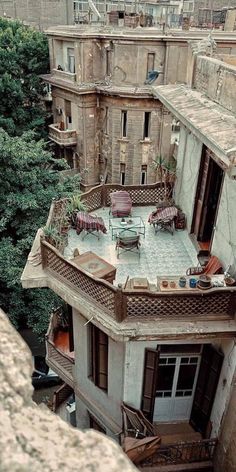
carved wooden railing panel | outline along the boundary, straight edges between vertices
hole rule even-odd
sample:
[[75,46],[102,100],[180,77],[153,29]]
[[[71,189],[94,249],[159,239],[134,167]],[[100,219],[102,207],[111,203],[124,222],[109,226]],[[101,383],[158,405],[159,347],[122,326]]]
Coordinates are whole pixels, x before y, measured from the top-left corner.
[[52,411],[56,412],[56,411],[61,404],[65,402],[65,401],[73,392],[73,388],[65,383],[64,382],[53,394],[52,407]]
[[99,186],[93,188],[81,195],[81,200],[86,206],[87,211],[93,211],[103,206],[103,185],[99,185]]
[[[236,293],[228,289],[213,289],[209,292],[196,291],[194,294],[185,292],[178,293],[144,292],[134,292],[120,289],[102,280],[90,276],[71,262],[67,260],[51,245],[42,240],[41,246],[43,265],[45,270],[92,302],[96,307],[97,303],[102,309],[115,319],[121,321],[127,317],[131,319],[164,318],[189,319],[193,320],[202,319],[230,319],[235,316],[236,308]],[[81,195],[81,199],[87,206],[88,211],[93,211],[101,207],[110,205],[110,193],[117,190],[126,189],[130,194],[134,205],[152,205],[165,196],[164,184],[158,183],[152,185],[140,186],[123,186],[115,184],[100,185]],[[57,228],[61,215],[65,214],[67,199],[62,199],[52,203],[47,224],[54,223]]]
[[73,377],[73,373],[74,359],[73,359],[65,353],[55,347],[53,343],[48,339],[46,339],[46,359],[48,364],[53,370],[53,371],[57,373],[61,379],[73,388],[74,382]]
[[74,359],[64,352],[62,351],[54,345],[54,340],[55,330],[58,326],[58,321],[57,310],[51,316],[49,325],[48,330],[45,337],[46,341],[46,357],[48,364],[59,376],[65,382],[73,388],[74,383],[73,378],[73,373]]
[[205,439],[207,440],[189,441],[172,444],[164,446],[161,445],[154,455],[149,459],[147,459],[139,464],[143,469],[141,470],[145,470],[145,467],[151,467],[172,464],[181,464],[212,461],[217,441],[217,439]]
[[129,292],[124,294],[124,298],[126,298],[126,314],[128,318],[143,318],[143,319],[152,317],[169,318],[187,319],[188,318],[192,320],[200,319],[209,320],[217,317],[217,319],[229,319],[233,317],[233,312],[231,313],[232,298],[233,296],[230,291],[221,291],[219,289],[211,293],[205,293],[197,292],[193,294],[175,293],[171,293],[167,294],[146,292],[136,293]]
[[[124,190],[128,192],[131,198],[133,206],[144,206],[153,205],[159,201],[165,198],[165,189],[164,184],[159,182],[155,184],[139,186],[124,186],[116,184],[110,184],[104,185],[104,206],[110,206],[110,194],[115,191]],[[168,185],[168,195],[170,191],[170,187]]]
[[78,291],[83,296],[87,298],[96,304],[99,304],[101,308],[111,316],[115,318],[115,295],[117,291],[117,288],[105,281],[101,280],[95,280],[87,274],[81,269],[77,267],[71,262],[67,261],[58,251],[45,241],[42,241],[41,245],[42,259],[44,269],[67,285]]

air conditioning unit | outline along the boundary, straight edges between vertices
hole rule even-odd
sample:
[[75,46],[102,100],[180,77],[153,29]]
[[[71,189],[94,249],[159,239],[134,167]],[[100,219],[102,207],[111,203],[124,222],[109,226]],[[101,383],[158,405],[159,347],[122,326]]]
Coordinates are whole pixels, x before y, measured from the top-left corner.
[[66,409],[66,416],[67,422],[71,424],[72,426],[76,427],[76,406],[75,402],[70,403],[72,404],[67,404]]

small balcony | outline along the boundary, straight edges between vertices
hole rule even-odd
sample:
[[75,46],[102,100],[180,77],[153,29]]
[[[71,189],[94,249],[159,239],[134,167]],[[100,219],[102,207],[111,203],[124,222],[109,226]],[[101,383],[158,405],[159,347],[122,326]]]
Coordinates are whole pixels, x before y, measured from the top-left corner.
[[76,81],[76,74],[71,72],[57,69],[53,69],[52,73],[53,73],[54,78],[57,79],[73,83],[77,82]]
[[51,369],[58,374],[61,379],[68,385],[72,388],[74,387],[73,373],[74,359],[74,352],[70,351],[69,344],[69,333],[65,326],[63,328],[60,324],[59,311],[57,311],[52,314],[50,321],[49,327],[46,336],[46,357],[47,363]]
[[77,144],[77,137],[76,130],[63,130],[61,129],[61,125],[60,123],[57,123],[49,125],[49,138],[56,143],[61,146],[67,147],[74,146]]

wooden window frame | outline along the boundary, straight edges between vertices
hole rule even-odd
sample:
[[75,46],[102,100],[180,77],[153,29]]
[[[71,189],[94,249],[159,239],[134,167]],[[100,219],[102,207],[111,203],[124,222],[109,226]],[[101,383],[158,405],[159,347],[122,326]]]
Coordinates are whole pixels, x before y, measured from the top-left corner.
[[123,163],[121,163],[120,166],[120,185],[125,185],[126,173],[126,165]]
[[147,165],[142,165],[141,168],[140,183],[140,185],[146,185],[147,183]]
[[148,78],[148,74],[150,71],[155,69],[155,53],[148,53],[147,56],[147,69],[146,78]]
[[127,138],[127,130],[128,118],[128,114],[127,110],[122,110],[121,113],[121,134],[122,138]]
[[[75,71],[75,52],[74,48],[67,48],[67,54],[68,68],[68,72],[73,73],[74,75]],[[74,59],[73,64],[73,70],[71,70],[71,65],[70,58],[73,58]],[[73,54],[72,52],[73,50]]]
[[149,111],[145,112],[144,113],[143,132],[143,139],[150,139],[151,120],[151,112]]
[[90,356],[89,377],[97,387],[101,389],[106,392],[108,391],[108,337],[105,333],[95,326],[91,324],[89,327],[89,352]]

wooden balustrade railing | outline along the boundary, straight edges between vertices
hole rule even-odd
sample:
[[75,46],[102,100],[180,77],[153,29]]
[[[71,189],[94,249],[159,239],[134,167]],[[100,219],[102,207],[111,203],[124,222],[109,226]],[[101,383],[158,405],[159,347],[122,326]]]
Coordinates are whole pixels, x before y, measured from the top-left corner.
[[116,300],[115,295],[119,289],[104,280],[99,279],[95,279],[82,269],[77,267],[73,262],[65,259],[55,248],[42,239],[41,244],[41,251],[43,268],[56,278],[60,280],[65,284],[75,290],[81,295],[100,306],[104,312],[107,312],[110,316],[119,318],[119,314],[114,312],[121,308],[115,309],[116,305]]
[[58,326],[58,322],[56,313],[53,313],[51,317],[49,325],[48,330],[45,337],[46,341],[46,357],[48,365],[58,374],[61,379],[65,382],[73,389],[74,382],[73,377],[73,373],[74,359],[66,353],[56,347],[54,343],[54,338],[55,330]]
[[[236,304],[236,293],[230,289],[214,289],[208,292],[197,291],[193,293],[181,291],[181,293],[171,292],[167,293],[146,291],[130,291],[120,289],[103,280],[94,278],[70,261],[66,260],[61,253],[50,244],[42,239],[41,246],[43,268],[56,278],[101,308],[112,317],[118,321],[128,318],[133,319],[153,317],[157,318],[198,319],[210,320],[215,319],[229,319],[234,317]],[[164,197],[165,191],[164,184],[157,183],[152,185],[138,186],[123,186],[116,184],[103,184],[93,188],[81,195],[81,200],[86,204],[88,211],[93,211],[101,207],[110,205],[110,192],[124,189],[130,193],[134,205],[149,205],[154,204]],[[65,216],[66,198],[53,202],[51,207],[47,224],[54,224],[59,227],[57,223],[61,216]]]
[[139,464],[140,468],[145,471],[145,467],[150,467],[173,464],[178,464],[206,462],[213,460],[214,453],[217,441],[217,439],[202,439],[204,440],[190,441],[184,441],[180,443],[176,443],[167,445],[161,445],[160,447],[151,458],[145,460]]
[[73,389],[68,385],[65,383],[63,383],[53,394],[52,407],[52,411],[56,412],[59,406],[63,403],[64,403],[67,398],[73,393]]
[[135,320],[140,319],[154,318],[186,320],[187,319],[195,320],[202,319],[206,320],[219,319],[229,319],[234,317],[236,302],[236,292],[226,288],[222,289],[218,288],[213,289],[209,292],[204,292],[196,291],[196,293],[186,292],[171,292],[167,293],[147,291],[136,291],[134,292],[114,286],[108,282],[91,276],[80,268],[79,268],[71,261],[66,260],[55,248],[42,239],[41,244],[42,261],[44,270],[79,294],[83,298],[87,299],[110,316],[120,322],[127,318]]

